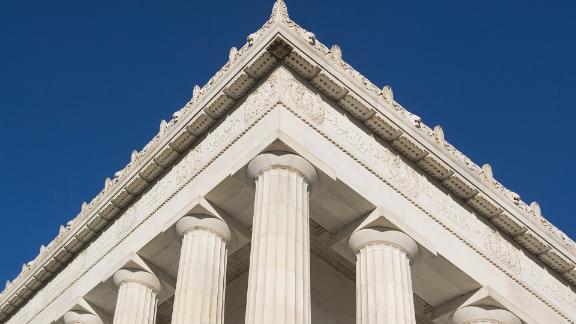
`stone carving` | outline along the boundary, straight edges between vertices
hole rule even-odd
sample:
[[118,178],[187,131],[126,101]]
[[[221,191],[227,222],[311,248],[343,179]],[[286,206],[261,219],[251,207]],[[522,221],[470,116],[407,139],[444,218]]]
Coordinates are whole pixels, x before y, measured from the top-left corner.
[[392,102],[394,99],[393,91],[391,87],[392,86],[386,85],[383,88],[381,93],[384,98],[388,101]]
[[278,23],[283,22],[290,20],[289,17],[287,7],[283,0],[276,0],[273,7],[271,16],[270,20],[271,20]]
[[168,122],[167,124],[166,120],[161,120],[160,126],[159,128],[159,132],[162,133],[168,128]]
[[330,52],[331,57],[338,61],[341,61],[342,59],[342,52],[340,47],[336,44],[335,44],[331,47]]
[[541,217],[541,209],[539,204],[535,201],[531,203],[530,206],[531,209],[533,214],[538,217]]
[[482,166],[482,169],[484,173],[485,177],[490,178],[488,179],[492,179],[494,178],[493,173],[492,167],[488,164],[487,163]]
[[174,169],[176,173],[176,182],[177,186],[181,186],[197,172],[199,167],[202,160],[202,145],[200,144],[191,150],[183,157],[181,161]]
[[228,138],[232,135],[236,133],[238,127],[242,125],[244,120],[243,116],[242,116],[237,113],[233,113],[224,119],[217,129],[214,130],[207,139],[205,150],[208,155],[217,151],[225,141]]
[[236,47],[232,47],[230,50],[229,55],[229,61],[232,62],[237,58],[238,54],[238,49]]
[[520,274],[521,270],[520,256],[521,252],[506,240],[499,231],[493,230],[485,230],[483,234],[484,249],[487,253],[488,257],[494,260],[498,263],[504,265],[504,267],[514,275]]
[[249,46],[252,46],[257,36],[255,33],[250,34],[247,38],[247,42]]
[[196,101],[200,96],[202,90],[201,90],[200,86],[196,85],[193,88],[192,97],[192,101]]
[[284,89],[281,93],[285,94],[282,98],[284,102],[290,104],[298,113],[306,115],[314,124],[319,125],[323,123],[325,118],[327,105],[320,94],[315,91],[313,91],[300,82],[294,81],[294,77],[287,71],[283,69],[280,69],[276,71],[281,84],[280,88]]
[[420,128],[422,124],[422,122],[421,117],[418,116],[414,114],[411,114],[410,119],[412,123],[415,127]]
[[441,143],[445,141],[445,137],[443,129],[440,125],[438,125],[433,128],[434,136],[435,137],[437,141]]
[[278,93],[280,78],[277,70],[269,76],[267,80],[251,93],[247,97],[241,107],[244,112],[244,122],[249,124],[257,120],[263,111],[271,107],[276,102],[279,100]]
[[314,33],[308,32],[307,35],[307,39],[309,44],[314,45],[316,41],[316,37]]
[[106,178],[105,181],[105,185],[104,187],[106,191],[112,184],[112,180],[110,178]]

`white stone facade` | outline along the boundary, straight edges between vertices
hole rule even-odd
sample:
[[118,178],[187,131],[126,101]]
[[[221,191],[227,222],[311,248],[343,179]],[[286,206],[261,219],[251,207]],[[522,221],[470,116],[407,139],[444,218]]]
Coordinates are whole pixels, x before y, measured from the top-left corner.
[[231,49],[228,63],[203,87],[194,88],[192,100],[168,122],[161,122],[159,134],[140,152],[133,152],[130,164],[106,182],[102,193],[82,207],[81,213],[65,227],[0,295],[0,321],[8,323],[231,323],[359,323],[576,323],[576,248],[574,242],[543,218],[536,203],[527,205],[493,178],[490,166],[479,167],[445,141],[441,127],[431,129],[393,100],[392,88],[378,89],[343,61],[339,46],[328,48],[288,18],[285,3],[276,1],[271,19],[240,49]]

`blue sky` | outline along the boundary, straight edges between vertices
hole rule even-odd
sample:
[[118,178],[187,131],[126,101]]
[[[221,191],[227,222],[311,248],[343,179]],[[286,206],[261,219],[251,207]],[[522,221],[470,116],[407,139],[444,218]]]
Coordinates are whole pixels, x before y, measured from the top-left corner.
[[[131,151],[140,149],[157,133],[160,120],[167,119],[189,99],[195,84],[203,84],[226,62],[230,46],[243,46],[248,35],[257,29],[267,20],[273,0],[223,1],[9,1],[0,2],[0,207],[0,281],[11,280],[19,273],[22,265],[36,256],[41,244],[47,244],[56,236],[59,227],[77,214],[83,201],[89,201],[102,189],[105,177],[111,177],[129,161]],[[576,238],[576,222],[573,208],[576,178],[572,165],[576,157],[575,132],[576,44],[576,3],[572,1],[400,1],[286,0],[291,17],[329,46],[336,43],[342,47],[344,59],[379,86],[392,85],[396,99],[430,126],[441,124],[449,141],[479,164],[490,163],[498,180],[519,194],[526,202],[539,201],[545,216],[572,237]]]

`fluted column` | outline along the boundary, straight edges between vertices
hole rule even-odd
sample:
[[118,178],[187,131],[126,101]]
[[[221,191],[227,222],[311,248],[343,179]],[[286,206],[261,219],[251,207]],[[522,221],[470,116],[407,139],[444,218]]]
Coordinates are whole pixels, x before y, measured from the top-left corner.
[[356,254],[356,310],[357,324],[416,324],[410,265],[410,260],[416,257],[419,252],[417,244],[407,235],[398,231],[379,228],[372,229],[362,229],[353,233],[350,239],[350,247]]
[[276,152],[259,155],[251,161],[248,167],[248,175],[255,180],[256,188],[252,234],[246,318],[245,324],[311,324],[310,276],[309,195],[310,186],[317,180],[317,174],[313,166],[303,158],[293,154]]
[[231,234],[227,225],[222,220],[203,215],[195,215],[182,218],[176,225],[177,231],[182,238],[182,243],[172,319],[172,324],[222,324],[224,320],[224,308],[227,255],[226,243],[230,240]]
[[493,323],[502,324],[521,324],[521,320],[515,315],[507,310],[495,307],[487,306],[466,306],[456,310],[452,317],[452,323],[457,324],[495,324]]
[[149,272],[133,269],[121,269],[114,274],[113,279],[114,283],[119,287],[118,297],[113,322],[115,324],[151,324],[155,323],[157,306],[157,294],[160,290],[161,286],[158,278]]
[[100,317],[94,314],[86,312],[78,311],[68,311],[63,318],[65,324],[104,324]]

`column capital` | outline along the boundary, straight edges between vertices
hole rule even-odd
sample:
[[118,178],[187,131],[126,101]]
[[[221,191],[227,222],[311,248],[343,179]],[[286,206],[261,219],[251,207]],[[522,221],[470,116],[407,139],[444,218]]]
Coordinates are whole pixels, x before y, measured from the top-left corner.
[[312,185],[317,181],[318,177],[317,173],[313,165],[302,157],[298,155],[286,152],[275,151],[271,152],[263,153],[255,157],[248,165],[248,175],[253,179],[257,178],[260,174],[266,170],[276,168],[284,168],[293,170],[301,174],[307,180],[310,185]]
[[404,251],[410,260],[415,259],[419,254],[419,248],[416,242],[409,236],[402,232],[396,230],[384,228],[364,228],[354,232],[351,236],[349,242],[349,246],[355,253],[363,247],[369,244],[376,244],[380,243],[394,246]]
[[215,217],[201,214],[194,214],[196,215],[185,216],[179,220],[176,224],[176,230],[178,234],[182,237],[187,233],[193,230],[198,229],[203,229],[217,234],[227,243],[231,240],[231,233],[229,228],[227,224],[223,221]]
[[507,310],[491,306],[465,306],[455,311],[452,317],[452,323],[457,324],[491,323],[512,324],[521,324],[521,320],[515,315]]
[[119,287],[124,283],[133,282],[138,283],[144,285],[148,287],[156,293],[160,292],[161,284],[158,278],[154,275],[148,272],[136,269],[121,269],[116,272],[113,277],[113,281],[115,285]]
[[64,323],[67,324],[102,324],[103,322],[97,315],[90,313],[83,312],[77,311],[68,311],[68,312],[64,314],[63,319]]

